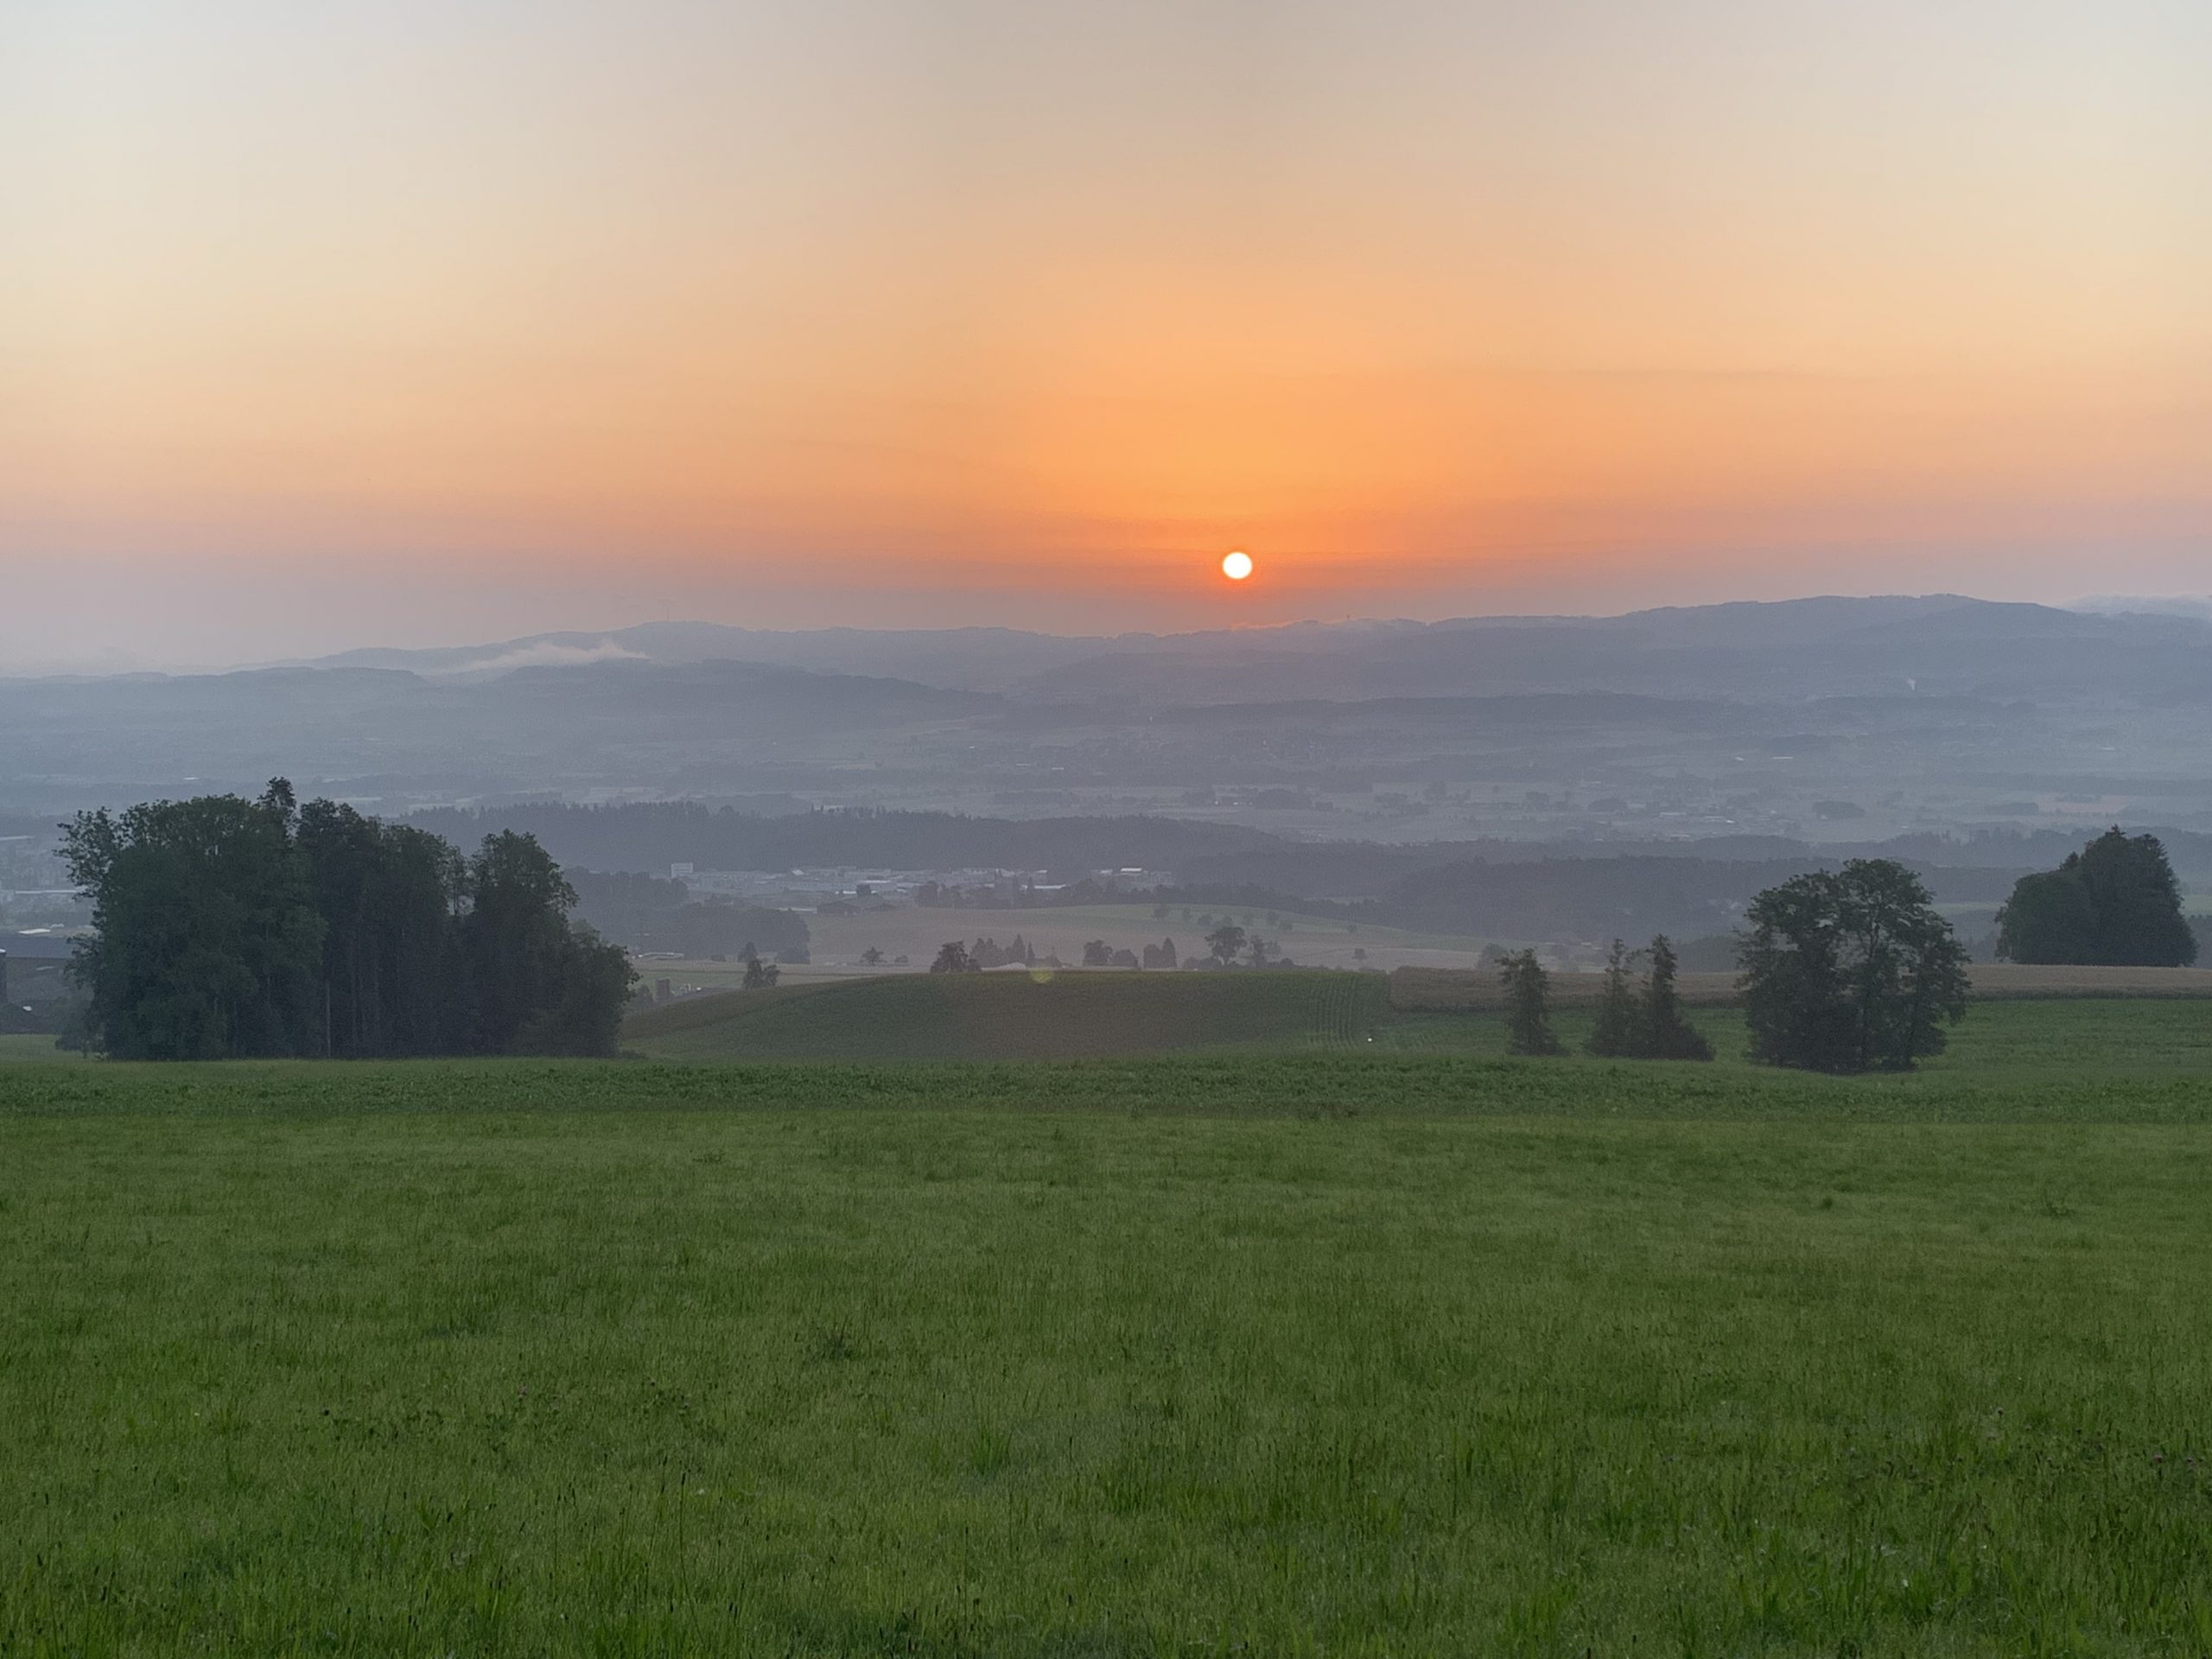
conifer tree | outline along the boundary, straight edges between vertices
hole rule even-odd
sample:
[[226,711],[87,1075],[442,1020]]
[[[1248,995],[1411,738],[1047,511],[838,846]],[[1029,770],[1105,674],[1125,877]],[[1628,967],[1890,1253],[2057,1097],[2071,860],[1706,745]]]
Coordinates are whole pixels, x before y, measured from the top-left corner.
[[1624,942],[1618,938],[1611,941],[1596,1020],[1585,1046],[1591,1054],[1603,1058],[1630,1058],[1642,1053],[1642,1014],[1630,984],[1629,956]]
[[1509,957],[1500,974],[1506,996],[1510,1051],[1518,1056],[1553,1056],[1563,1053],[1565,1049],[1550,1027],[1548,1002],[1549,978],[1531,947]]
[[1650,963],[1641,1013],[1638,1052],[1649,1058],[1710,1061],[1713,1057],[1709,1041],[1684,1017],[1676,988],[1677,960],[1669,939],[1663,933],[1655,937],[1649,948]]

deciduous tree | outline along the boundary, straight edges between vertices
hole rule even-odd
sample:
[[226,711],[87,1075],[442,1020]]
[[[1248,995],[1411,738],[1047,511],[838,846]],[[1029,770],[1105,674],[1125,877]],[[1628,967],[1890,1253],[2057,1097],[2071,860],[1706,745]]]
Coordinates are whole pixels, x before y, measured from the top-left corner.
[[1809,872],[1758,893],[1750,907],[1739,960],[1752,1058],[1773,1064],[1834,1072],[1907,1069],[1945,1046],[1942,1026],[1963,1017],[1967,985],[1966,954],[1916,874],[1891,860],[1853,860],[1835,872]]
[[1628,953],[1624,942],[1616,937],[1610,948],[1597,1014],[1585,1046],[1591,1054],[1603,1058],[1630,1058],[1641,1053],[1642,1013],[1630,983]]
[[277,779],[257,801],[219,795],[81,814],[64,830],[63,856],[72,880],[92,894],[95,936],[79,948],[71,970],[89,994],[87,1022],[107,1052],[123,1059],[169,1059],[307,1055],[322,1049],[319,987],[325,924],[315,907],[308,865],[295,840],[296,803],[289,783]]

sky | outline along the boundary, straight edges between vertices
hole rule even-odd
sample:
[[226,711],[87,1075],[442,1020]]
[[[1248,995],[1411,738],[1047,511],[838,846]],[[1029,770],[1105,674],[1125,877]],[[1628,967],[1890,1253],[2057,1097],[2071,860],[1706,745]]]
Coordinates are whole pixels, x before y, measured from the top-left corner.
[[[435,645],[681,615],[763,626],[1007,623],[1071,633],[1344,616],[1574,612],[1826,592],[1955,591],[2029,599],[2212,590],[2212,14],[2202,0],[1559,0],[1540,6],[1471,0],[14,0],[0,10],[0,666],[258,659],[367,644]],[[1256,562],[1247,583],[1217,573],[1231,548]]]

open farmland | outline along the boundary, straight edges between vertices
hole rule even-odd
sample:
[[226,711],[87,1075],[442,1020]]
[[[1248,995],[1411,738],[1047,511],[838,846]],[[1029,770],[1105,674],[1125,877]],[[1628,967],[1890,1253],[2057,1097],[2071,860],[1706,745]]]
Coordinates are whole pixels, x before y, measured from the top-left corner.
[[[988,938],[1005,947],[1019,936],[1041,957],[1056,957],[1065,964],[1080,963],[1085,943],[1094,940],[1136,954],[1172,938],[1180,958],[1206,956],[1205,934],[1225,921],[1249,927],[1302,966],[1346,969],[1413,968],[1475,971],[1485,940],[1333,920],[1296,912],[1179,906],[1160,918],[1149,905],[1103,906],[1007,909],[958,909],[902,906],[847,915],[807,913],[811,962],[781,969],[787,983],[924,974],[943,944]],[[743,980],[744,964],[740,961],[661,957],[640,961],[646,986],[665,978],[677,995],[737,988]],[[879,963],[863,960],[870,948],[882,953]]]
[[1408,963],[1472,968],[1485,940],[1340,921],[1294,912],[1179,903],[1163,918],[1148,905],[1112,905],[1006,910],[903,907],[848,916],[807,916],[816,963],[853,967],[871,945],[890,957],[906,954],[912,969],[925,969],[942,943],[988,937],[1005,944],[1019,933],[1042,956],[1057,954],[1065,963],[1078,963],[1084,942],[1101,938],[1112,948],[1137,951],[1172,937],[1183,957],[1206,955],[1205,933],[1228,921],[1262,935],[1303,965],[1349,968],[1364,963],[1388,969]]
[[[0,1650],[591,1654],[1621,1653],[2142,1654],[2202,1651],[2211,1630],[2212,1414],[2211,1072],[2165,1059],[2130,1065],[2113,1041],[2098,1065],[2050,1066],[2033,1047],[1914,1077],[1838,1081],[1744,1067],[1517,1062],[1323,1052],[1046,1064],[708,1066],[575,1063],[25,1066],[0,1073]],[[2079,1004],[2156,1022],[2187,1004]]]
[[[1272,969],[1264,973],[1147,974],[1108,971],[896,976],[810,982],[690,999],[632,1017],[623,1028],[626,1048],[657,1059],[701,1061],[756,1059],[1019,1059],[1207,1051],[1305,1051],[1348,1046],[1408,1053],[1503,1056],[1507,1039],[1494,976],[1380,975]],[[2212,1065],[2212,974],[2191,970],[1976,969],[1977,1001],[1929,1069],[1936,1076],[2005,1065],[2062,1065],[2094,1075],[2110,1068]],[[1745,1038],[1731,979],[1719,976],[1684,976],[1685,1000],[1724,1064],[1741,1062]],[[1588,1033],[1599,976],[1555,976],[1556,1029],[1573,1046]],[[2060,981],[2068,988],[2043,1001],[2020,995],[2015,976]]]

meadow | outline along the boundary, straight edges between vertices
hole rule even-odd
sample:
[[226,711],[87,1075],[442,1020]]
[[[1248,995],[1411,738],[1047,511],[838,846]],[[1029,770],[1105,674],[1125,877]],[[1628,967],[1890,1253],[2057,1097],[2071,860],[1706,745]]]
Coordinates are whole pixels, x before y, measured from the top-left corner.
[[[972,976],[914,975],[797,982],[683,1000],[632,1017],[623,1029],[626,1047],[649,1058],[696,1061],[1070,1058],[1173,1052],[1342,1050],[1502,1057],[1507,1045],[1496,976],[1407,969],[1386,976],[1294,970],[1213,974],[1003,971]],[[2197,970],[1977,968],[1973,1015],[1950,1033],[1950,1051],[1930,1064],[1933,1071],[2056,1064],[2091,1071],[2107,1065],[2212,1065],[2212,974]],[[1683,999],[1723,1059],[1741,1059],[1745,1043],[1732,976],[1684,975]],[[1555,1028],[1575,1046],[1588,1032],[1601,976],[1554,976]]]
[[49,1033],[0,1033],[0,1065],[14,1063],[53,1063],[75,1060],[76,1055],[57,1048],[54,1036]]
[[[1361,1041],[1058,1060],[0,1067],[0,1653],[51,1653],[2160,1655],[2212,1652],[2212,1370],[2211,1004],[2135,1000],[1978,1005],[1944,1059],[1918,1076],[1833,1080],[1748,1067],[1510,1061],[1472,1046],[1494,1018],[1367,1011]],[[1430,1052],[1390,1033],[1457,1029],[1469,1052]]]

